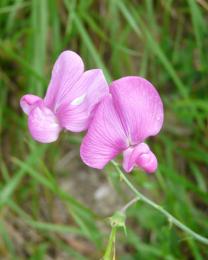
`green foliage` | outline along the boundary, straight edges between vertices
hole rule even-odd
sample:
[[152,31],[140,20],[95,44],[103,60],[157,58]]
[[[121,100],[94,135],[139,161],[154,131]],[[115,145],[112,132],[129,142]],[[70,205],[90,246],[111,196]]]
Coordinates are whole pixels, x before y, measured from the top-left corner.
[[[125,260],[150,259],[207,259],[208,255],[206,246],[194,240],[167,222],[161,214],[140,201],[126,211],[126,222],[127,236],[119,229],[110,229],[106,214],[94,209],[95,203],[87,201],[91,195],[87,189],[91,180],[99,175],[98,188],[105,182],[115,191],[112,195],[120,199],[121,205],[125,205],[132,197],[110,164],[101,174],[89,169],[82,164],[79,157],[79,144],[82,137],[70,133],[62,135],[58,142],[48,145],[41,145],[33,141],[28,133],[26,119],[19,107],[19,98],[24,94],[30,92],[42,96],[46,90],[52,66],[59,53],[65,49],[71,49],[78,52],[82,56],[87,69],[98,67],[103,69],[108,81],[127,75],[144,75],[156,86],[162,97],[165,109],[165,125],[160,135],[148,141],[159,159],[159,169],[155,175],[149,176],[136,169],[129,177],[138,189],[159,204],[186,225],[203,236],[208,237],[207,209],[208,205],[208,179],[207,175],[208,163],[208,130],[207,126],[208,110],[208,92],[207,87],[208,55],[207,51],[208,41],[208,10],[206,1],[189,0],[185,1],[162,0],[158,1],[148,0],[139,1],[117,0],[106,1],[84,0],[66,0],[62,1],[50,0],[0,0],[0,174],[0,259],[44,259],[48,257],[60,259],[100,259],[103,255]],[[78,175],[84,175],[88,180],[82,188],[84,195],[75,196],[73,190],[79,189],[80,181],[74,182]],[[115,203],[114,207],[108,208],[109,216],[121,209],[120,204]],[[67,184],[72,190],[65,189]],[[70,161],[68,166],[65,157]],[[116,254],[114,251],[115,240]]]

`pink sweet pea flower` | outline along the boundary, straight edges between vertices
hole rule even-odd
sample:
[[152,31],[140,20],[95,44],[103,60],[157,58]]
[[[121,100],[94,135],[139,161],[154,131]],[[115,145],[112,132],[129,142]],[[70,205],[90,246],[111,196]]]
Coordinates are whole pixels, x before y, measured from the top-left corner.
[[20,104],[23,110],[28,116],[28,127],[33,139],[43,143],[49,143],[57,140],[59,134],[62,129],[66,129],[76,133],[87,129],[92,117],[92,112],[103,97],[109,93],[109,88],[102,72],[100,69],[93,69],[84,72],[84,65],[82,60],[79,55],[71,51],[64,51],[59,56],[53,68],[52,75],[46,95],[44,99],[31,94],[24,95],[21,99]]
[[112,82],[110,89],[111,94],[105,97],[98,107],[96,111],[87,133],[83,140],[81,147],[81,157],[85,164],[94,168],[101,169],[112,159],[119,154],[123,152],[123,167],[126,172],[131,172],[135,165],[141,168],[148,173],[154,172],[157,168],[157,161],[156,157],[147,144],[144,142],[147,137],[157,135],[163,125],[163,105],[158,93],[152,84],[143,78],[134,76],[128,76]]

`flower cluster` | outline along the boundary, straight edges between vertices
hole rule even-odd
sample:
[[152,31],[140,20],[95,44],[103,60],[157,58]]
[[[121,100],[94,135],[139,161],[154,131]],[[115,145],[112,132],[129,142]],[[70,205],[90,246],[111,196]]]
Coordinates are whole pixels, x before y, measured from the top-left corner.
[[56,141],[59,135],[60,131],[64,129],[69,131],[76,132],[87,131],[81,145],[80,154],[84,163],[93,168],[101,169],[111,160],[119,154],[123,152],[123,167],[126,172],[129,172],[136,166],[149,173],[154,172],[157,168],[157,158],[144,141],[150,136],[156,135],[161,129],[163,122],[163,105],[158,93],[152,84],[143,78],[135,76],[124,77],[114,81],[108,86],[101,69],[93,69],[84,72],[84,65],[82,60],[79,55],[71,51],[64,51],[59,56],[54,66],[51,79],[44,99],[31,94],[24,95],[19,102],[23,110],[28,116],[28,127],[32,137],[36,140],[42,143],[48,143]]

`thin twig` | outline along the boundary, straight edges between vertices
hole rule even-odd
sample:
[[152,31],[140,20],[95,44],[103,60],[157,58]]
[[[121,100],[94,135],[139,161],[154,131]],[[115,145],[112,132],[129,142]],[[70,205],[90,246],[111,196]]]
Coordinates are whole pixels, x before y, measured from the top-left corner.
[[160,212],[165,216],[166,216],[169,222],[174,224],[182,230],[187,233],[191,235],[192,237],[201,242],[208,245],[208,238],[202,236],[192,230],[186,226],[168,212],[163,208],[159,205],[154,202],[138,191],[128,179],[124,173],[121,170],[118,164],[114,161],[112,161],[112,163],[119,174],[123,180],[127,185],[134,193],[138,198],[147,204],[156,209]]
[[139,200],[141,199],[137,196],[137,197],[134,198],[130,201],[123,207],[120,209],[120,212],[125,213],[128,208]]

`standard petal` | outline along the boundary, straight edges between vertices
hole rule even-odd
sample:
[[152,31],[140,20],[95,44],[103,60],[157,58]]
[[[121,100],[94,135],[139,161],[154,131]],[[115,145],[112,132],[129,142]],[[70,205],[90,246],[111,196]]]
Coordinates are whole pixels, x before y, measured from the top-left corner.
[[37,96],[30,94],[26,94],[28,95],[25,95],[21,98],[20,103],[20,105],[25,114],[27,114],[28,115],[35,104],[36,102],[41,100],[41,98]]
[[127,148],[127,139],[124,132],[119,118],[114,108],[112,101],[112,97],[110,96],[105,97],[96,110],[96,112],[88,130],[88,131],[82,142],[80,152],[81,157],[84,163],[93,168],[101,169],[113,158],[122,151]]
[[36,104],[36,105],[31,111],[29,114],[28,120],[28,124],[29,130],[33,138],[34,139],[42,143],[48,143],[56,141],[59,135],[60,130],[61,132],[61,127],[60,127],[57,119],[53,112],[48,108],[46,107],[42,101],[41,101]]
[[79,55],[72,51],[63,51],[59,56],[55,63],[54,67],[53,68],[51,80],[44,100],[46,105],[47,106],[54,111],[56,111],[59,106],[62,102],[62,101],[69,92],[73,86],[78,80],[81,76],[84,70],[84,65],[82,60],[80,56]]
[[126,133],[129,138],[131,144],[134,145],[144,141],[147,137],[156,135],[160,130],[162,126],[163,122],[163,105],[160,97],[157,91],[151,83],[143,78],[134,76],[128,76],[115,81],[111,84],[110,91],[113,97],[115,107],[119,115]]
[[69,94],[65,96],[63,101],[56,114],[62,127],[74,132],[79,132],[87,129],[90,121],[92,120],[93,112],[96,106],[105,96],[109,94],[109,88],[104,76],[102,70],[98,69],[93,70],[85,71],[77,83],[73,86]]
[[157,159],[153,152],[150,149],[148,145],[144,143],[140,143],[140,144],[134,147],[130,147],[123,152],[123,167],[126,172],[131,172],[135,166],[137,166],[142,169],[146,172],[148,173],[152,173],[156,171],[157,167]]

